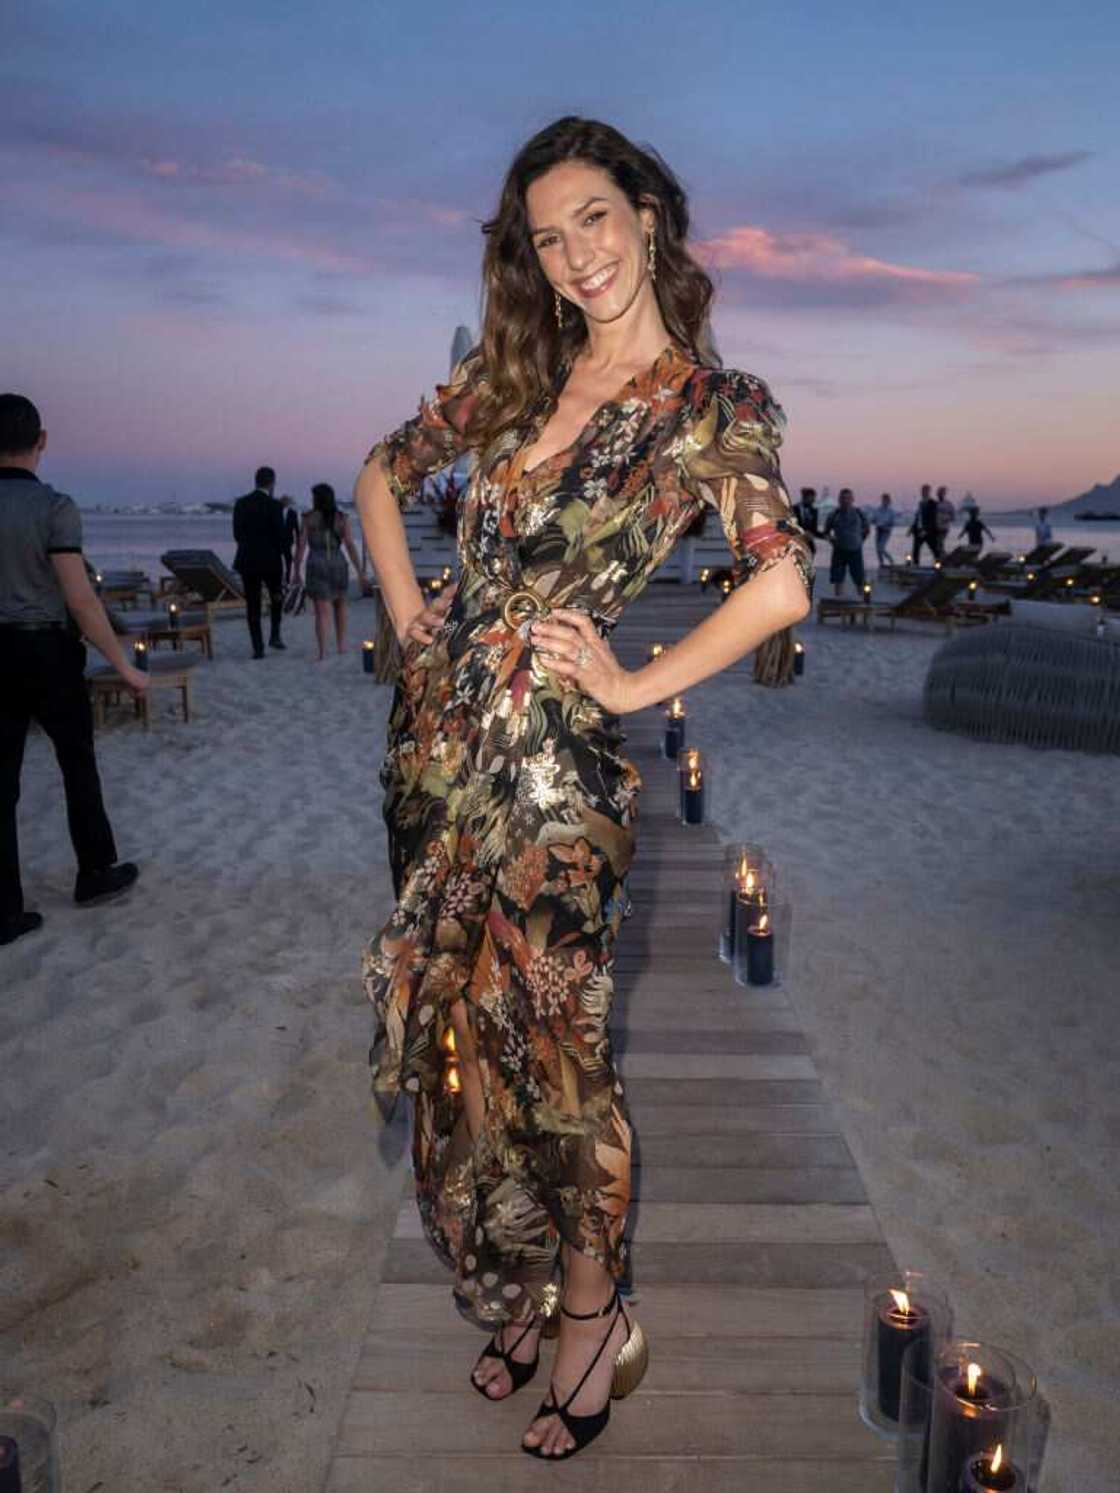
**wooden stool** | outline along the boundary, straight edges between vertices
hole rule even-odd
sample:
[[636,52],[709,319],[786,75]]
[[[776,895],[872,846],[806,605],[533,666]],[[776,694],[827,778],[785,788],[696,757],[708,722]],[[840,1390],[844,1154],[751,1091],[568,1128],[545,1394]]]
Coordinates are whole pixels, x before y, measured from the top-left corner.
[[[169,657],[149,657],[149,686],[143,695],[134,701],[135,714],[141,719],[145,732],[150,728],[152,695],[158,689],[174,689],[180,691],[184,722],[189,722],[191,674],[200,662],[200,655],[173,654]],[[122,676],[109,664],[92,669],[87,675],[96,726],[105,725],[108,704],[119,702],[121,695],[127,692]]]

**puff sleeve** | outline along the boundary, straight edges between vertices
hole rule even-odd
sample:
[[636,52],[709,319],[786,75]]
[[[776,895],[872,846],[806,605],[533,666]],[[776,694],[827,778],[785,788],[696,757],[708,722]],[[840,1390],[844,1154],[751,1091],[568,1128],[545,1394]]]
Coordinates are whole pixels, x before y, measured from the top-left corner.
[[447,384],[438,386],[432,398],[421,402],[417,415],[386,436],[371,449],[365,461],[381,460],[391,490],[402,511],[418,498],[423,480],[449,465],[467,449],[466,429],[479,394],[481,378],[481,361],[477,349],[467,355],[456,368]]
[[684,489],[718,512],[734,559],[734,581],[736,586],[791,556],[808,591],[812,584],[812,562],[809,542],[792,517],[790,502],[782,481],[778,454],[785,427],[785,415],[762,380],[734,370],[712,370],[699,394],[697,409],[685,439],[681,467]]

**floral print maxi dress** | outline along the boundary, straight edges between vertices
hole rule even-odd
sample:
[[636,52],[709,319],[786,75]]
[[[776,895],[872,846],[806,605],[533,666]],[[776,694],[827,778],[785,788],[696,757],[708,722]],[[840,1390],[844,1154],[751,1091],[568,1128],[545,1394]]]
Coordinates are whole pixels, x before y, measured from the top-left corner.
[[[596,1258],[616,1280],[625,1272],[631,1129],[609,1039],[613,944],[629,905],[624,884],[634,847],[640,777],[623,752],[619,719],[535,661],[525,627],[502,616],[512,591],[530,588],[546,605],[583,608],[605,636],[706,503],[719,511],[741,582],[792,553],[808,583],[807,551],[780,479],[777,454],[784,419],[764,384],[750,375],[700,366],[674,345],[597,410],[571,447],[527,470],[525,459],[549,414],[499,438],[478,457],[457,531],[462,575],[451,607],[432,644],[407,644],[390,716],[388,750],[381,775],[397,906],[363,961],[366,990],[376,1010],[373,1091],[388,1105],[402,1088],[414,1101],[413,1163],[423,1228],[438,1254],[456,1273],[456,1303],[477,1321],[491,1325],[548,1302],[560,1242]],[[483,374],[471,354],[429,404],[373,450],[401,507],[417,497],[422,480],[465,451],[463,432]],[[463,999],[480,1066],[485,1113],[482,1132],[471,1140],[459,1096],[447,1082],[450,1008]]]

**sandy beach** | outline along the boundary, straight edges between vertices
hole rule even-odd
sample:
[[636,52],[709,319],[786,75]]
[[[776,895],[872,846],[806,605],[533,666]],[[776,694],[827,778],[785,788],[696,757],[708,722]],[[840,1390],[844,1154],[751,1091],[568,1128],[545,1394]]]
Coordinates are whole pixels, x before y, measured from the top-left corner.
[[[125,903],[77,910],[60,783],[47,741],[29,741],[20,811],[26,896],[47,918],[44,931],[0,952],[4,997],[1,1203],[3,1377],[60,1405],[67,1492],[212,1493],[213,1488],[308,1493],[320,1487],[406,1169],[400,1124],[380,1135],[369,1110],[366,1053],[371,1026],[358,981],[359,949],[390,907],[377,779],[390,691],[363,676],[356,650],[373,607],[353,607],[350,654],[315,664],[310,616],[286,623],[287,653],[253,663],[240,617],[216,625],[216,660],[196,673],[196,719],[186,726],[157,710],[148,735],[122,714],[98,738],[102,775],[122,857],[141,862],[142,882]],[[782,868],[795,901],[790,993],[896,1258],[936,1274],[955,1302],[958,1330],[1019,1352],[1036,1368],[1053,1417],[1043,1493],[1112,1488],[1120,1455],[1120,1287],[1117,1276],[1120,1016],[1114,998],[1118,943],[1120,764],[1114,759],[988,745],[930,731],[920,717],[921,680],[942,633],[916,626],[872,634],[806,624],[807,676],[787,691],[754,687],[748,663],[690,693],[691,739],[710,757],[711,812],[726,835],[762,842]]]

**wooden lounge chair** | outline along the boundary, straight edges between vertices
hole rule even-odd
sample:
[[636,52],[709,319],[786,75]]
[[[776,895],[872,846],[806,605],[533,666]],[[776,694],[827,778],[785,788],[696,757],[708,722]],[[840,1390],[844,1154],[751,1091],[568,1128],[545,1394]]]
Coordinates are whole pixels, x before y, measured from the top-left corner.
[[1012,559],[1011,553],[997,550],[978,557],[974,563],[974,568],[978,576],[984,583],[997,579]]
[[959,594],[969,583],[968,574],[937,572],[908,595],[893,603],[869,603],[824,597],[818,602],[817,619],[821,624],[831,617],[853,625],[859,622],[868,628],[881,619],[889,622],[892,630],[898,620],[933,621],[943,623],[951,632],[956,625],[987,622],[1009,611],[1009,603],[990,604],[958,600]]
[[935,565],[920,566],[904,565],[893,570],[891,578],[898,584],[904,586],[917,586],[936,575],[946,571],[973,568],[980,554],[981,546],[958,546]]
[[96,585],[98,593],[104,603],[125,606],[135,605],[141,595],[146,595],[150,603],[154,601],[156,593],[155,585],[142,570],[121,570],[117,571],[102,571],[97,573]]
[[1041,569],[1054,559],[1064,548],[1063,544],[1051,542],[1037,546],[1024,556],[1022,564],[1025,568]]
[[244,607],[245,596],[240,577],[211,550],[172,550],[161,555],[161,563],[172,573],[182,590],[182,594],[195,596],[203,603],[209,616],[213,611]]

